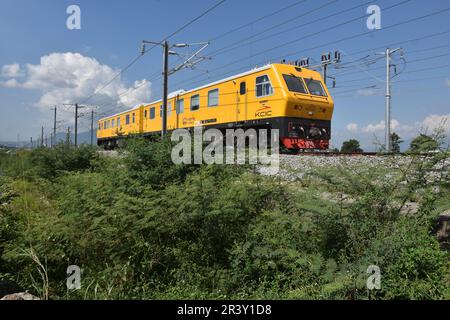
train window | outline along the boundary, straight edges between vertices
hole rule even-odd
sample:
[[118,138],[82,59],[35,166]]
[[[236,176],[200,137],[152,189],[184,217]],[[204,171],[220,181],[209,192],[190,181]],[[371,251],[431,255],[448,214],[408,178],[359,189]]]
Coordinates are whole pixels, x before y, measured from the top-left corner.
[[266,75],[262,75],[264,76],[257,77],[256,80],[256,97],[263,97],[268,96],[273,94],[273,88],[270,81],[268,76]]
[[150,119],[154,119],[155,117],[155,107],[151,107],[153,108],[150,108],[150,116],[149,114]]
[[98,130],[101,130],[101,123],[99,123],[98,126]]
[[309,79],[305,78],[305,81],[309,91],[312,95],[322,96],[325,97],[327,96],[321,82],[317,80],[310,78]]
[[120,117],[118,117],[117,120],[117,127],[120,127]]
[[172,111],[172,103],[170,102],[168,102],[167,109],[167,115],[170,116]]
[[130,115],[128,115],[130,114],[126,115],[126,125],[129,125],[130,123]]
[[135,113],[133,113],[132,116],[132,123],[135,123]]
[[200,106],[200,97],[199,95],[195,95],[191,97],[191,103],[190,110],[193,111],[198,110]]
[[147,110],[144,110],[144,118],[147,118]]
[[241,82],[240,85],[240,95],[243,95],[247,93],[246,86],[246,82]]
[[289,91],[294,92],[307,94],[307,92],[302,79],[293,75],[289,75],[283,74],[283,77],[288,87]]
[[103,125],[103,129],[106,129],[106,121],[104,121]]
[[182,114],[184,111],[184,99],[179,99],[181,100],[177,100],[177,106],[176,104],[177,114]]
[[163,107],[161,104],[159,110],[160,110],[159,114],[162,119],[162,111]]
[[215,89],[208,92],[208,107],[211,107],[218,106],[219,102],[219,89]]
[[111,127],[114,128],[115,126],[115,119],[112,119],[111,122]]

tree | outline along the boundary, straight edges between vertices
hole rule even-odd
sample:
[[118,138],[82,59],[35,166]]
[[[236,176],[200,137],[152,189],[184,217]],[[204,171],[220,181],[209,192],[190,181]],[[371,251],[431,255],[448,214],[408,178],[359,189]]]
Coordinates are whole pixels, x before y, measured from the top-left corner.
[[405,141],[401,140],[400,136],[394,132],[391,135],[391,140],[392,152],[395,153],[400,153],[400,144],[404,142]]
[[420,134],[419,136],[413,139],[410,145],[410,151],[413,152],[419,152],[417,153],[423,152],[427,152],[432,151],[438,149],[439,145],[439,143],[434,138],[424,134]]
[[350,140],[343,142],[343,144],[341,148],[341,152],[345,153],[362,152],[363,152],[363,149],[361,149],[359,140],[354,139],[350,139]]

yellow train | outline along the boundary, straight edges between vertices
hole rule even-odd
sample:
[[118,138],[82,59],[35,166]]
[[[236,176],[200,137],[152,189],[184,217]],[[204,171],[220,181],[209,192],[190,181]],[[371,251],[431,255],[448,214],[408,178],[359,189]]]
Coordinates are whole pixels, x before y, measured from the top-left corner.
[[[182,90],[168,95],[167,128],[169,132],[178,128],[193,128],[197,126],[210,127],[221,129],[244,128],[252,128],[279,129],[281,143],[288,149],[328,149],[331,136],[331,123],[334,107],[334,102],[320,74],[315,71],[289,64],[271,64],[187,91]],[[115,147],[121,138],[137,134],[146,136],[160,133],[162,126],[162,101],[160,100],[98,120],[97,144],[106,147]]]

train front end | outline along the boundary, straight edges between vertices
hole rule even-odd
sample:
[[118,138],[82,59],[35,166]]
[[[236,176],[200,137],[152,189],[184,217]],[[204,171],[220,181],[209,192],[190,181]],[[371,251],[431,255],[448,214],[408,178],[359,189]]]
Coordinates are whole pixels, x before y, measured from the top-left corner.
[[318,72],[292,65],[278,64],[276,67],[281,84],[284,90],[286,101],[287,101],[285,115],[279,125],[281,142],[285,148],[292,150],[324,150],[329,149],[331,137],[331,124],[334,108],[334,102],[323,80],[322,76]]

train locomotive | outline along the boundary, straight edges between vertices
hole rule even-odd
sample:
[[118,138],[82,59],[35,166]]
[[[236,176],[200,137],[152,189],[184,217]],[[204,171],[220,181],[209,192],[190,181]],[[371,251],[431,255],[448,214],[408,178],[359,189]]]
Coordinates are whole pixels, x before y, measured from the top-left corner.
[[[181,90],[168,95],[167,116],[167,128],[169,132],[178,128],[191,129],[198,126],[221,129],[278,129],[282,146],[289,150],[324,150],[329,148],[331,136],[331,123],[334,107],[334,102],[326,86],[320,73],[309,69],[289,64],[270,64],[187,91]],[[103,118],[98,121],[97,139],[98,145],[107,148],[114,148],[125,137],[132,135],[148,136],[161,133],[162,127],[162,99],[142,106]]]

